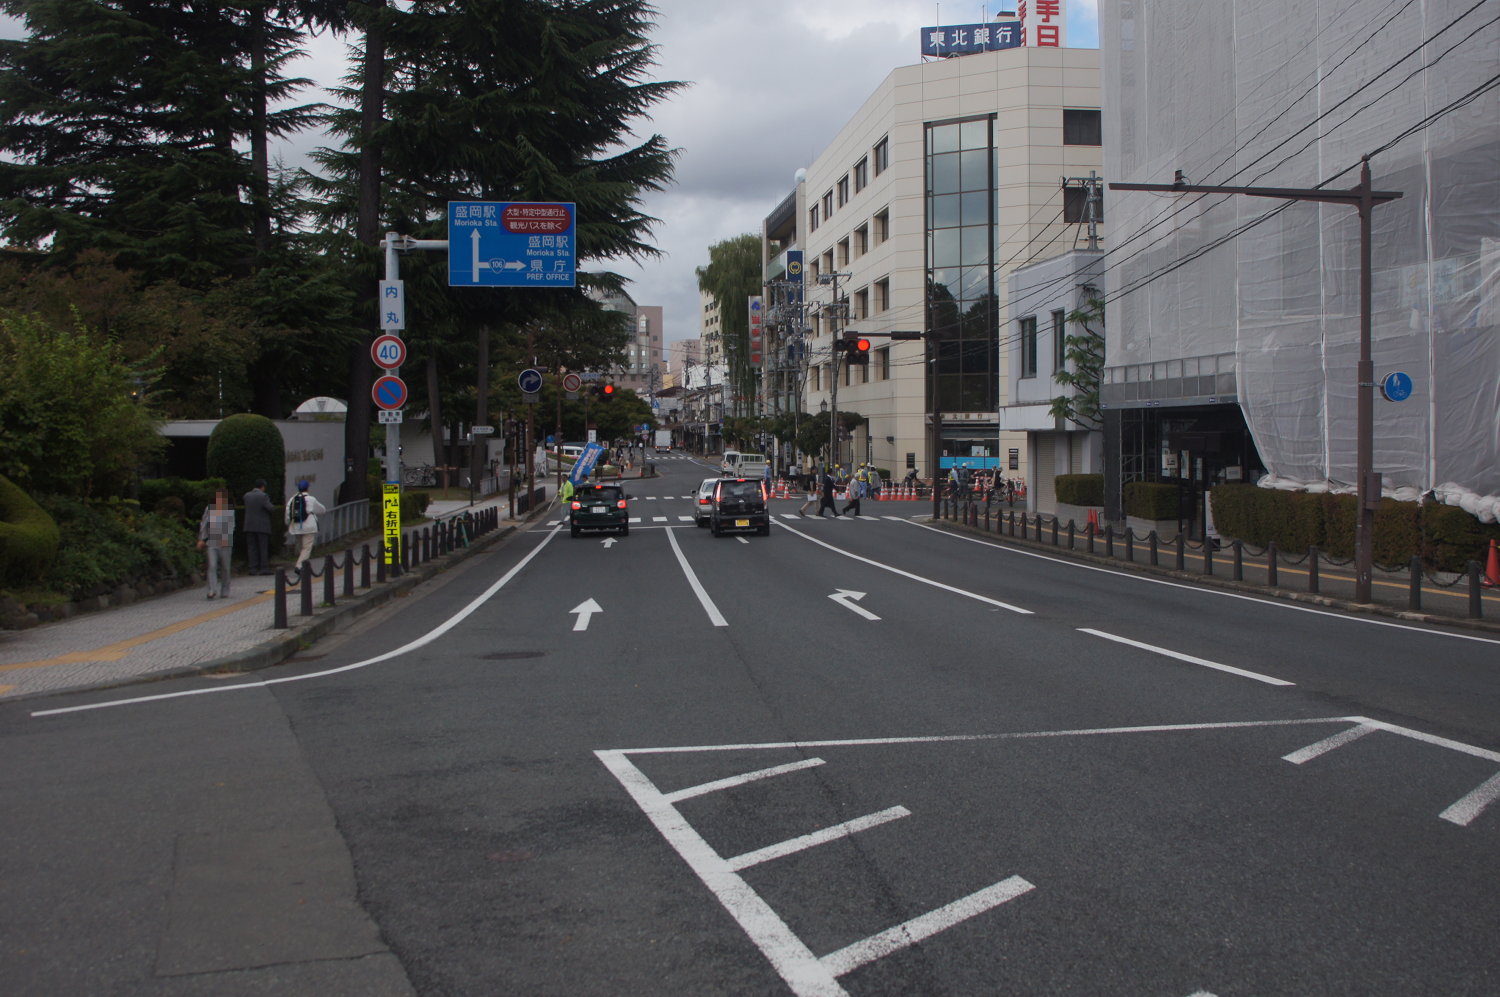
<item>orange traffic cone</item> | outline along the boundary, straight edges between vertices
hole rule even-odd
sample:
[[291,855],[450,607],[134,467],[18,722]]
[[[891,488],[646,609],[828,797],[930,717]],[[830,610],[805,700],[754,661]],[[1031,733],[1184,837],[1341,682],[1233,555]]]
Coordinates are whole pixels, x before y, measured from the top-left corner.
[[1495,587],[1500,586],[1500,545],[1493,538],[1490,543],[1487,564],[1480,584],[1486,587]]

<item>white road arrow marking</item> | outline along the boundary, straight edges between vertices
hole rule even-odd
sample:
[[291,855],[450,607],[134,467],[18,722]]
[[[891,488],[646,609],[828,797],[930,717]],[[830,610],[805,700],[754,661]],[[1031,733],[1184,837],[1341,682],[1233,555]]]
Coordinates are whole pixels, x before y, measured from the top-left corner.
[[590,598],[581,603],[568,612],[579,614],[572,630],[576,631],[583,631],[587,630],[592,615],[603,611],[594,599]]
[[866,593],[847,590],[838,590],[827,597],[869,620],[881,620],[879,616],[856,604],[854,600],[859,600],[865,597]]
[[608,537],[601,541],[602,545],[607,549],[613,546],[619,539],[615,537]]

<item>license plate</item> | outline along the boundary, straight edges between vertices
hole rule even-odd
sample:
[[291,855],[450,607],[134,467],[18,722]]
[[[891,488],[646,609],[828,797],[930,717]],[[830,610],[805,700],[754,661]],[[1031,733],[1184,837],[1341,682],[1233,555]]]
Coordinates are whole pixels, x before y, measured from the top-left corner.
[[749,527],[750,523],[749,519],[738,519],[734,521],[737,528],[742,528]]
[[592,506],[592,511],[596,513],[604,513],[608,511],[608,507],[603,505]]

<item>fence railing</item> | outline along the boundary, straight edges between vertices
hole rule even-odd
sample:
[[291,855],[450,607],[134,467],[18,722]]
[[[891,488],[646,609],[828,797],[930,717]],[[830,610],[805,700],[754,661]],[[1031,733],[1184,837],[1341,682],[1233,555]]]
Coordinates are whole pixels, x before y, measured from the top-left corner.
[[345,536],[367,529],[370,522],[370,503],[367,499],[338,504],[318,516],[317,544],[331,543]]
[[[357,589],[368,589],[400,575],[423,563],[445,556],[472,543],[475,538],[499,527],[499,508],[493,507],[473,512],[467,511],[443,520],[402,532],[398,558],[388,565],[384,540],[309,560],[301,570],[281,568],[276,569],[273,599],[273,628],[288,629],[288,597],[294,586],[299,595],[299,616],[313,616],[317,601],[324,607],[335,607],[338,598],[353,598]],[[321,579],[321,600],[315,594],[315,580]]]
[[[1297,557],[1279,551],[1274,541],[1259,549],[1235,539],[1226,543],[1210,538],[1194,542],[1181,532],[1167,539],[1153,531],[1141,537],[1128,528],[1117,532],[1112,525],[1080,524],[1044,514],[998,508],[968,496],[941,495],[935,500],[938,518],[964,524],[988,532],[1075,551],[1079,549],[1114,560],[1160,566],[1165,555],[1176,571],[1188,571],[1189,550],[1204,576],[1214,576],[1227,570],[1232,581],[1257,583],[1257,578],[1247,578],[1247,567],[1270,588],[1288,588],[1280,584],[1281,568],[1297,568],[1306,574],[1306,592],[1317,594],[1324,588],[1323,566],[1343,567],[1352,564],[1352,559],[1337,559],[1313,546]],[[1445,572],[1428,569],[1417,556],[1404,566],[1383,569],[1389,577],[1406,576],[1405,608],[1413,612],[1423,612],[1424,587],[1428,584],[1439,590],[1465,588],[1465,615],[1472,620],[1484,618],[1484,589],[1495,588],[1500,579],[1489,579],[1478,560],[1470,560],[1463,572]]]

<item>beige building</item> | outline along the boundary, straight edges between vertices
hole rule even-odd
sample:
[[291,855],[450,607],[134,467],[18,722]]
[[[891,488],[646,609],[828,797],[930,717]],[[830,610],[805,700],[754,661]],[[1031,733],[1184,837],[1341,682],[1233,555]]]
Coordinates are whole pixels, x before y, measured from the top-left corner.
[[[943,474],[955,460],[980,468],[1000,464],[1013,476],[1024,474],[1025,433],[1000,430],[1000,411],[1008,404],[1007,277],[1012,269],[1070,249],[1083,221],[1083,200],[1064,190],[1063,179],[1101,170],[1099,52],[1092,49],[1014,48],[901,67],[890,74],[819,155],[764,224],[765,273],[773,334],[768,345],[763,405],[772,412],[794,404],[800,376],[804,410],[814,414],[831,402],[837,367],[837,407],[869,419],[840,448],[840,462],[871,460],[897,477],[913,466],[925,477]],[[870,335],[869,365],[849,367],[833,356],[835,332]],[[788,305],[786,289],[788,251],[803,252],[805,307]],[[928,411],[941,410],[941,434],[928,434]],[[893,331],[921,332],[923,341],[891,341]]]

